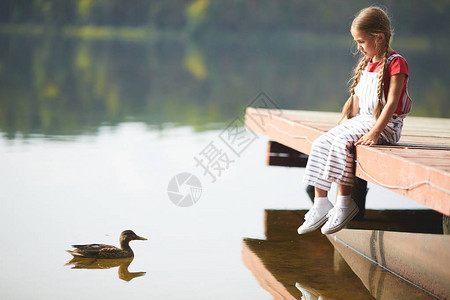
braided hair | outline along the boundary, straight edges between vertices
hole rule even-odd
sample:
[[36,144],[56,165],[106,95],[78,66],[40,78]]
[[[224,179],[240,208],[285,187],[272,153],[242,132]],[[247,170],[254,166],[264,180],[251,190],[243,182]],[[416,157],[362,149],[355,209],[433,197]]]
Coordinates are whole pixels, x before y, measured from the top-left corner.
[[388,47],[389,49],[389,44],[387,41],[386,46],[386,47],[384,51],[383,59],[380,72],[379,73],[377,89],[377,97],[378,101],[375,107],[374,111],[374,115],[375,119],[378,119],[384,106],[384,102],[382,98],[383,96],[383,86],[384,76],[387,68],[386,67],[386,63],[389,56],[389,52]]
[[350,95],[349,99],[346,102],[343,107],[342,112],[342,116],[338,123],[340,123],[345,120],[352,118],[353,107],[354,101],[355,88],[359,82],[362,72],[366,67],[370,60],[370,58],[365,56],[360,59],[360,60],[356,67],[354,72],[354,76],[348,81],[352,83],[349,89]]

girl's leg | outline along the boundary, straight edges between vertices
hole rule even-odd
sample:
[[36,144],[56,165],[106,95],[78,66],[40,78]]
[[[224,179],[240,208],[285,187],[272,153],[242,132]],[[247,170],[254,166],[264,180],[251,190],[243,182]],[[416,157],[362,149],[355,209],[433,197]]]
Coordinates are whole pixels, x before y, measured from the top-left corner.
[[317,187],[315,187],[315,197],[324,198],[322,197],[327,197],[328,193],[328,191],[321,189]]
[[[329,190],[333,181],[343,185],[347,184],[347,187],[343,186],[339,188],[341,192],[340,195],[350,195],[351,189],[351,185],[353,181],[354,165],[353,142],[357,141],[361,136],[369,131],[372,126],[372,117],[369,117],[369,123],[351,119],[332,129],[315,140],[312,145],[303,180],[307,184],[315,187],[315,195],[314,204],[310,211],[305,215],[305,222],[298,229],[299,234],[307,233],[316,229],[323,225],[330,217],[330,211],[333,207],[327,196]],[[343,202],[348,202],[353,201],[350,199]],[[339,207],[346,205],[340,205]]]
[[351,194],[352,186],[350,185],[338,184],[338,189],[337,191],[339,196],[346,196]]
[[323,168],[323,172],[320,178],[330,181],[345,185],[353,185],[355,150],[353,144],[362,136],[369,131],[373,124],[373,117],[370,117],[370,122],[358,121],[358,117],[354,118],[349,120],[336,127],[337,131],[333,131],[333,134],[331,142],[327,148],[327,157],[326,162]]

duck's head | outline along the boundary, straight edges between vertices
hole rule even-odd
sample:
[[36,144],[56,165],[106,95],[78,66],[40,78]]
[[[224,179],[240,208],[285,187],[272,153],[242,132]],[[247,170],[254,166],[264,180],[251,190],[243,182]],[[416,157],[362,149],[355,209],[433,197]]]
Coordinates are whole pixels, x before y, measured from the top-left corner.
[[147,238],[141,237],[137,235],[131,230],[126,230],[122,232],[120,236],[120,243],[127,243],[133,240],[147,240]]

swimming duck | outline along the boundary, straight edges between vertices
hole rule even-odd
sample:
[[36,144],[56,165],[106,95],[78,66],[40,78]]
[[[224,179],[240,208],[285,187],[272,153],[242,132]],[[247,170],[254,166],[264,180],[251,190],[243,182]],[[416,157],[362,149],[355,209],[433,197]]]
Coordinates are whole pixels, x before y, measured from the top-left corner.
[[133,240],[148,240],[144,238],[137,235],[131,230],[126,230],[121,233],[120,238],[120,248],[111,245],[99,244],[75,245],[71,246],[77,249],[73,250],[66,250],[75,257],[93,258],[106,259],[116,259],[134,257],[134,253],[128,243]]

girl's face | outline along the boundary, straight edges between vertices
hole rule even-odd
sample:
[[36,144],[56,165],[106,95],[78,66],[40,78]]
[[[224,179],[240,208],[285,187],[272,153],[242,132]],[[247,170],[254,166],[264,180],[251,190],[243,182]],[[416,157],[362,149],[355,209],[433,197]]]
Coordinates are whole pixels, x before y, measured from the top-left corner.
[[358,50],[360,51],[366,56],[371,58],[376,56],[379,52],[378,48],[377,47],[376,38],[380,36],[375,37],[371,35],[365,34],[367,33],[357,30],[353,29],[352,28],[351,33],[354,39],[358,46]]

